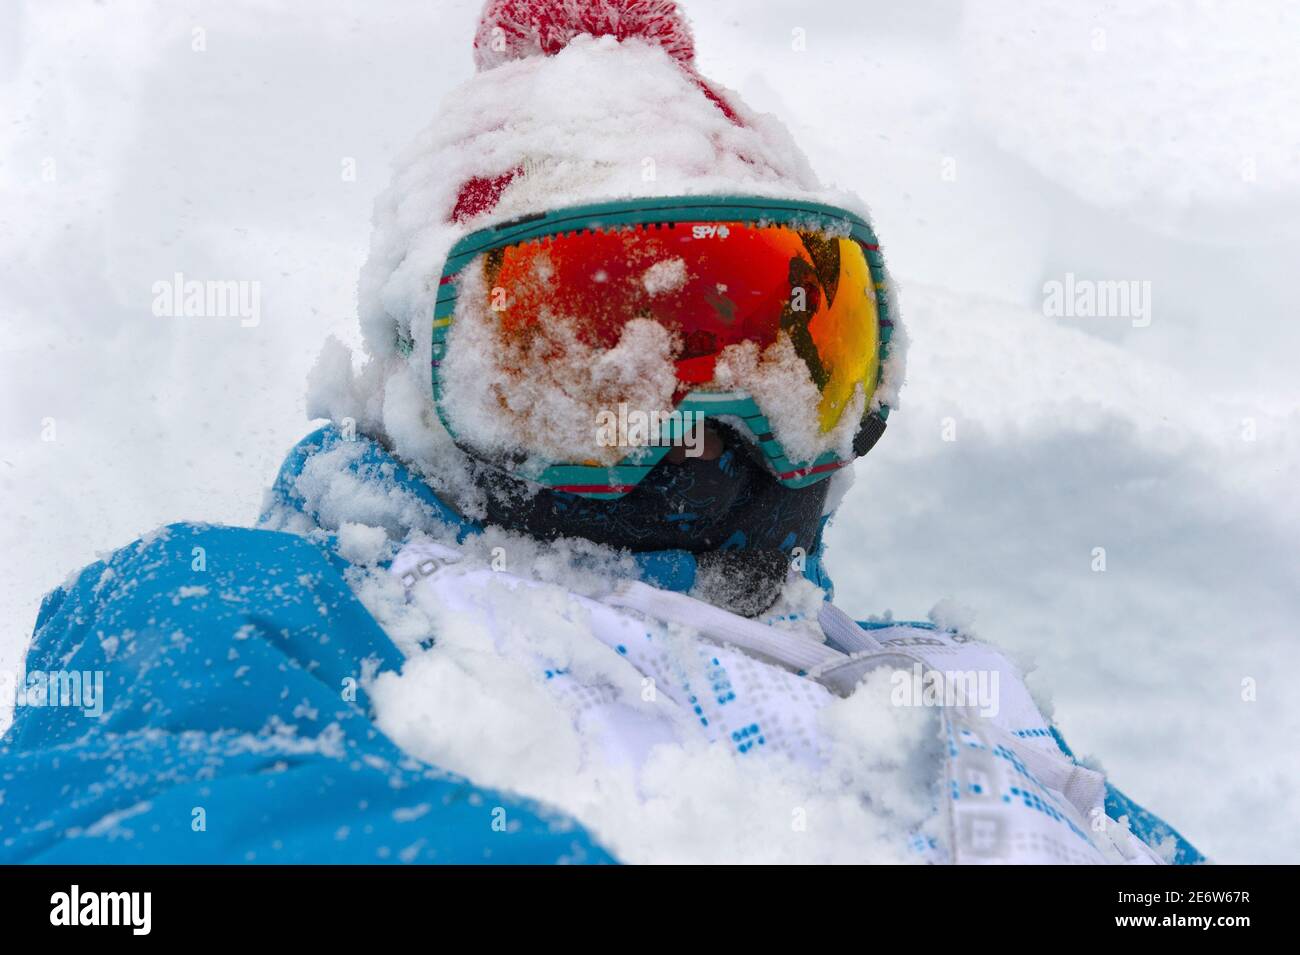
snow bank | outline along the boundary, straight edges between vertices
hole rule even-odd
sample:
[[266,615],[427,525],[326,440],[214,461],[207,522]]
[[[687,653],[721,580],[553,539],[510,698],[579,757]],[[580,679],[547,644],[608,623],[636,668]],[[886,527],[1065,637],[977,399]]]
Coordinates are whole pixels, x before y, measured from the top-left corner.
[[1300,117],[1295,98],[1300,76],[1295,44],[1300,31],[1300,9],[1291,4],[1183,3],[1172,0],[1131,0],[1107,9],[1060,0],[1012,8],[996,0],[977,0],[967,5],[962,19],[963,55],[968,58],[972,114],[1001,147],[1090,202],[1114,208],[1143,223],[1199,241],[1222,242],[1225,233],[1257,241],[1286,233],[1295,239],[1300,185]]

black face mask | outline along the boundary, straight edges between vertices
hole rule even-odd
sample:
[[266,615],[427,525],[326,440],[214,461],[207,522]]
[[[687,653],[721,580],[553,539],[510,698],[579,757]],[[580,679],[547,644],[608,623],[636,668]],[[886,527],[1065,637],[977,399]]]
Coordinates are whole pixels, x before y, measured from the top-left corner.
[[816,544],[830,482],[824,480],[797,490],[782,486],[763,461],[758,449],[729,426],[710,421],[707,425],[720,439],[721,451],[715,458],[689,457],[661,461],[634,490],[616,500],[595,500],[548,489],[537,490],[487,464],[475,464],[475,480],[486,496],[487,521],[544,540],[577,536],[603,545],[640,552],[679,549],[697,555],[696,589],[701,597],[748,616],[759,614],[774,602],[785,579],[795,547],[811,554]]

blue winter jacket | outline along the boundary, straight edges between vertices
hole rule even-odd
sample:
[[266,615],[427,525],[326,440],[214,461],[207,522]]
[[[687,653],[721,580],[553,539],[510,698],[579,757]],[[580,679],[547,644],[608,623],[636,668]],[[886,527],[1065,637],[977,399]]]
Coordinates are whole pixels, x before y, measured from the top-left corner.
[[[286,532],[186,523],[164,527],[89,567],[43,600],[25,667],[27,695],[0,747],[0,863],[178,863],[615,862],[583,827],[537,803],[481,787],[405,754],[374,725],[360,672],[401,668],[403,655],[350,590],[331,538],[317,541]],[[477,532],[378,444],[360,437],[348,466],[359,480],[410,499],[429,519],[453,524],[461,537]],[[307,461],[343,440],[330,426],[307,437],[289,454],[270,496],[270,508],[314,517],[294,484]],[[1203,861],[1201,855],[1168,826],[1110,787],[1105,808],[1112,819],[1124,814],[1143,839],[1176,839],[1178,863]],[[641,558],[642,575],[657,586],[684,591],[693,584],[694,565],[689,553],[667,552]],[[817,553],[808,563],[808,575],[830,590]]]

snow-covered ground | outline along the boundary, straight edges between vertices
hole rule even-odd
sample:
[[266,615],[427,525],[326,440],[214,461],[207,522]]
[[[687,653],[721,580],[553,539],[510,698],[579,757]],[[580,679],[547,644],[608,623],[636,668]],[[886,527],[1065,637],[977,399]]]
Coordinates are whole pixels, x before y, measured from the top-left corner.
[[[865,195],[890,258],[913,343],[904,401],[833,526],[829,558],[841,606],[854,613],[920,617],[945,598],[974,616],[974,630],[1036,665],[1030,684],[1051,701],[1071,743],[1220,862],[1299,862],[1300,705],[1293,694],[1300,598],[1300,411],[1293,264],[1300,259],[1300,60],[1294,55],[1300,12],[1286,4],[855,2],[688,0],[703,73],[786,120],[823,177]],[[478,0],[288,3],[127,2],[6,4],[0,11],[0,390],[0,615],[0,668],[18,667],[42,593],[100,553],[172,519],[249,523],[284,452],[306,429],[303,382],[327,333],[357,344],[355,280],[368,246],[370,209],[392,158],[428,120],[442,93],[467,75]],[[152,285],[175,275],[261,283],[260,321],[156,317]],[[1095,318],[1045,315],[1044,283],[1074,279],[1147,282],[1149,311]]]

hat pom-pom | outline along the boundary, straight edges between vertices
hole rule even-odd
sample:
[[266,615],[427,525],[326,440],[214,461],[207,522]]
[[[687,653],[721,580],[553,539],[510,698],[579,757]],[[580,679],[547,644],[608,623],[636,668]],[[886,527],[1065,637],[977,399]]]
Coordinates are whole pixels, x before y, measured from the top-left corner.
[[578,35],[611,36],[620,41],[635,37],[658,45],[687,68],[693,67],[694,45],[690,29],[674,0],[487,0],[474,42],[474,59],[479,70],[486,70],[510,61],[540,55],[555,55]]

